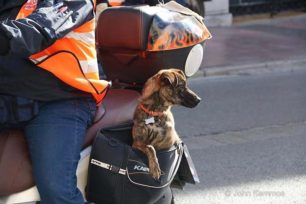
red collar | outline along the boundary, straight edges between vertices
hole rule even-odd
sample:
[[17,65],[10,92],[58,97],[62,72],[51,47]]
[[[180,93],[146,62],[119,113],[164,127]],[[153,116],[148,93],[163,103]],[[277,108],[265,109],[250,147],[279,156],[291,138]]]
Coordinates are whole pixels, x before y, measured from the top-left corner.
[[156,117],[160,117],[164,115],[164,112],[160,112],[150,111],[149,109],[145,108],[143,104],[140,104],[140,108],[145,112],[151,116]]

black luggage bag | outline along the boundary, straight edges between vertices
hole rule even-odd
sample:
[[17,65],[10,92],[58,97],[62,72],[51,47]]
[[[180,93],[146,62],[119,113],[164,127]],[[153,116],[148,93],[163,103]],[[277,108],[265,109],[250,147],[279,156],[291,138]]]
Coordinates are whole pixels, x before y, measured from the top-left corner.
[[96,137],[91,154],[88,175],[88,183],[86,189],[87,200],[97,204],[170,204],[172,199],[172,193],[170,188],[170,184],[175,176],[180,164],[183,153],[183,144],[176,145],[167,150],[158,151],[157,154],[162,174],[159,180],[153,179],[149,172],[147,158],[141,151],[131,148],[131,125],[130,127],[121,129],[114,129],[102,130]]

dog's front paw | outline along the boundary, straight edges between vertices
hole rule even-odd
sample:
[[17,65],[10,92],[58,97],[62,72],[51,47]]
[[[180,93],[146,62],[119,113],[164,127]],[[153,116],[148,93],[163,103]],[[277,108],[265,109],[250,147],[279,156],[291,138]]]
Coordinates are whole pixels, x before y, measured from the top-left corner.
[[152,162],[149,169],[150,169],[150,173],[153,178],[157,180],[160,178],[161,174],[161,170],[159,166],[158,162],[154,162],[154,163]]

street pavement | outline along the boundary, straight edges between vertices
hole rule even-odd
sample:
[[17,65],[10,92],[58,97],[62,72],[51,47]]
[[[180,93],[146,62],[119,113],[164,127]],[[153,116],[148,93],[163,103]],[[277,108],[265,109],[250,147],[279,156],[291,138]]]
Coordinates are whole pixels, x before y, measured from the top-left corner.
[[201,183],[196,185],[187,185],[183,191],[174,190],[176,204],[306,204],[306,70],[306,14],[289,17],[268,19],[225,27],[209,28],[214,37],[206,42],[203,62],[196,78],[190,80],[190,86],[204,99],[197,108],[192,110],[184,108],[175,108],[176,128],[189,148],[200,178]]
[[174,109],[174,116],[176,120],[176,127],[183,140],[187,144],[199,175],[201,183],[196,185],[187,185],[184,190],[175,190],[175,200],[177,204],[297,204],[306,204],[306,88],[306,69],[297,69],[299,70],[233,76],[211,77],[199,77],[190,80],[190,87],[204,99],[195,109],[190,109],[178,107]]

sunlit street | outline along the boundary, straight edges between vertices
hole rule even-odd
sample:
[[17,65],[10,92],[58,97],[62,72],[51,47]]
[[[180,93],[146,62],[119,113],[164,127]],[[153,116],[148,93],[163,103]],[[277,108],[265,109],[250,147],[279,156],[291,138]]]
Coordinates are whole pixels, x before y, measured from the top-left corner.
[[265,74],[258,74],[247,76],[236,76],[205,78],[197,78],[190,82],[194,90],[198,91],[203,98],[201,104],[193,110],[182,108],[176,109],[177,127],[182,136],[184,141],[188,146],[202,183],[195,185],[187,185],[183,191],[176,190],[176,203],[181,204],[200,204],[204,203],[215,204],[228,204],[247,203],[266,204],[270,203],[287,204],[291,203],[302,204],[306,202],[306,148],[305,150],[306,140],[305,134],[306,130],[306,69],[292,72],[285,72]]

